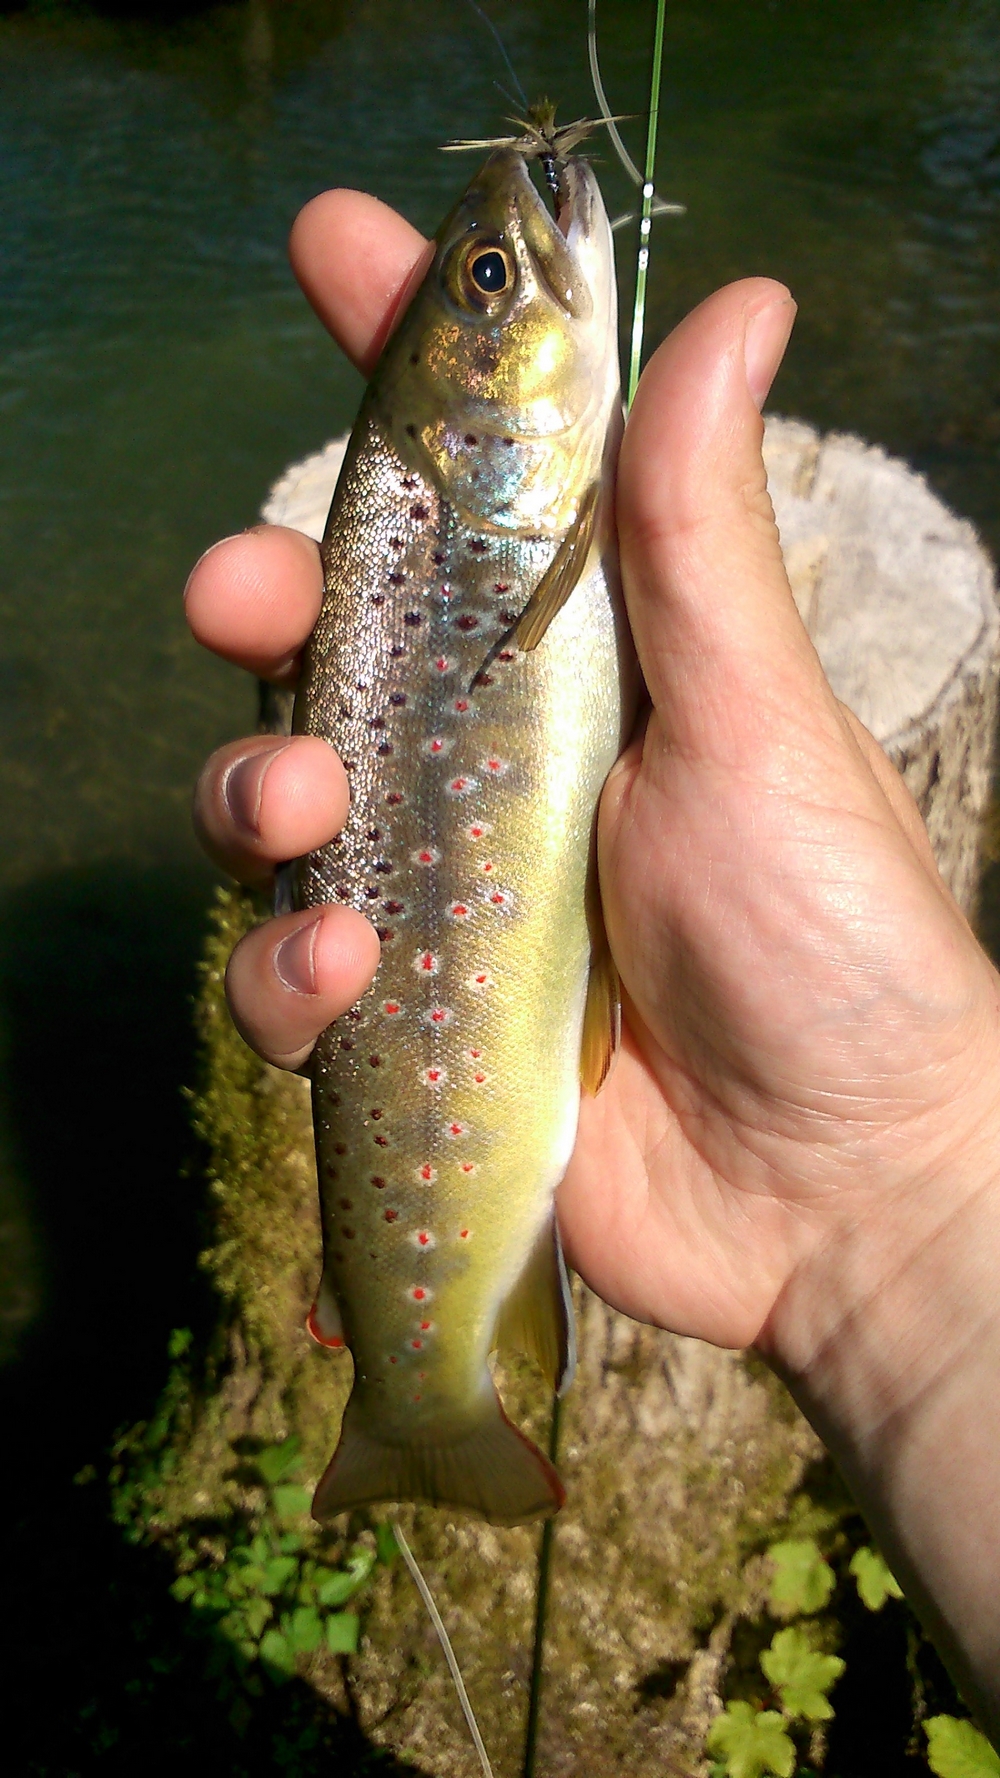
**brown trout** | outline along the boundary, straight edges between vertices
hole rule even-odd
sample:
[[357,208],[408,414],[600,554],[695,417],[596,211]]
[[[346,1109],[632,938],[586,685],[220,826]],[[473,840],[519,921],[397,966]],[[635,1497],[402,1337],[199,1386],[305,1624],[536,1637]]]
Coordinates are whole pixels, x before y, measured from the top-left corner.
[[492,1350],[528,1351],[560,1390],[573,1369],[572,1314],[552,1203],[575,1140],[581,1079],[595,1091],[611,1058],[617,1001],[593,877],[593,829],[599,792],[622,744],[631,661],[610,534],[613,474],[621,423],[612,238],[596,179],[584,161],[561,164],[558,214],[550,217],[519,151],[494,152],[437,233],[435,259],[375,370],[348,447],[322,545],[326,593],[295,704],[295,731],[323,736],[340,752],[352,796],[344,832],[297,865],[296,904],[349,903],[374,920],[382,947],[373,988],[319,1038],[312,1064],[314,1118],[324,1234],[324,1272],[308,1327],[321,1343],[351,1348],[356,1376],[338,1447],[315,1495],[317,1518],[371,1501],[427,1499],[510,1524],[555,1510],[564,1496],[554,1468],[504,1416],[488,1367]]

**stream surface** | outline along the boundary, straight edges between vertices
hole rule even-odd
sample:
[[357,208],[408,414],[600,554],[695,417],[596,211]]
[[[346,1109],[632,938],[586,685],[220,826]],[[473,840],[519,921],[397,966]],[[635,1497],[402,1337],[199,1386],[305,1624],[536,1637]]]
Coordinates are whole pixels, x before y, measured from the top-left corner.
[[[299,205],[328,184],[360,184],[430,231],[456,195],[463,165],[437,151],[448,138],[493,133],[510,107],[493,83],[510,81],[491,38],[462,0],[248,0],[159,24],[48,7],[0,16],[0,414],[0,807],[0,988],[4,1081],[0,1107],[0,1332],[9,1381],[45,1428],[60,1421],[59,1474],[99,1456],[114,1426],[147,1411],[162,1378],[166,1332],[194,1312],[199,1190],[180,1175],[187,1144],[182,1086],[193,1077],[189,1000],[212,879],[188,832],[189,787],[205,754],[254,720],[252,683],[196,650],[181,621],[180,592],[191,563],[210,542],[251,522],[281,469],[349,426],[361,387],[309,311],[288,270],[284,240]],[[720,281],[763,272],[787,280],[800,302],[800,318],[770,405],[820,426],[854,431],[919,465],[947,501],[999,547],[1000,8],[986,0],[669,0],[658,187],[688,213],[654,225],[648,328],[651,343]],[[492,12],[527,93],[557,95],[563,119],[591,110],[581,0],[497,0]],[[644,113],[652,6],[615,0],[600,19],[604,82],[617,113]],[[613,214],[631,205],[628,182],[605,149],[602,170]],[[634,236],[620,233],[623,298],[629,304]],[[642,116],[622,127],[640,157]]]

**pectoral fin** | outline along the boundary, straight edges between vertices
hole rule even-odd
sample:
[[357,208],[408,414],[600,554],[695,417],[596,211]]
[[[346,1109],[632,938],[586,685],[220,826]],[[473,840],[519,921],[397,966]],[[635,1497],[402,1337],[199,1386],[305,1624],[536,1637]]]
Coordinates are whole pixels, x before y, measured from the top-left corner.
[[594,540],[601,487],[595,482],[584,495],[576,521],[566,535],[524,609],[513,632],[514,646],[523,651],[531,651],[540,643],[552,621],[568,599],[584,573]]
[[544,1227],[519,1281],[501,1307],[494,1336],[494,1347],[501,1352],[511,1349],[534,1358],[557,1393],[562,1395],[572,1381],[576,1363],[575,1322],[569,1282],[554,1214]]

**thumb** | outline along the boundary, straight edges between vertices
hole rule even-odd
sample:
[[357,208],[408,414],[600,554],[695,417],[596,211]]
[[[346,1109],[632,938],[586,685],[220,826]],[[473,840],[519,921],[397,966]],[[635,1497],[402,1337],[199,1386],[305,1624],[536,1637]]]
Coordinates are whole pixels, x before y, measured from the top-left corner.
[[795,316],[795,304],[784,286],[761,278],[741,281],[716,292],[688,316],[660,347],[643,374],[622,444],[617,499],[623,582],[638,653],[653,704],[664,719],[672,744],[700,755],[742,757],[754,725],[780,722],[805,693],[811,703],[818,691],[832,710],[833,700],[793,602],[784,568],[761,453],[763,426],[759,409],[782,357]]

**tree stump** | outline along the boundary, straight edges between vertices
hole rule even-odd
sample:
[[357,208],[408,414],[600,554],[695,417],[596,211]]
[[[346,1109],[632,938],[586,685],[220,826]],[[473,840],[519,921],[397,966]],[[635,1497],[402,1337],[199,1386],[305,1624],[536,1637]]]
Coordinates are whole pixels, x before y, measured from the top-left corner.
[[[714,1711],[734,1623],[761,1610],[767,1586],[762,1550],[789,1526],[810,1524],[803,1479],[822,1448],[777,1381],[756,1361],[636,1325],[577,1286],[581,1369],[565,1406],[560,1460],[569,1500],[557,1523],[539,1763],[549,1778],[581,1771],[637,1778],[703,1772],[703,1738]],[[967,913],[976,898],[978,830],[988,792],[999,630],[991,567],[970,526],[951,515],[912,471],[852,437],[821,437],[800,422],[768,420],[765,458],[793,592],[836,692],[866,724],[904,775],[927,823],[943,875]],[[213,1155],[219,1233],[205,1260],[223,1296],[229,1343],[209,1405],[178,1419],[172,1475],[155,1496],[153,1518],[165,1536],[226,1495],[227,1456],[238,1437],[301,1434],[312,1480],[333,1443],[348,1381],[338,1356],[308,1348],[301,1326],[319,1266],[319,1236],[305,1084],[251,1059],[225,1019],[221,980],[222,955],[245,916],[233,898],[201,1001],[208,1067],[199,1116]],[[498,1776],[520,1772],[539,1531],[499,1530],[423,1508],[399,1510],[444,1615]],[[379,1571],[347,1682],[333,1657],[311,1656],[305,1675],[338,1708],[351,1708],[369,1736],[441,1778],[473,1778],[478,1769],[439,1650],[408,1576],[400,1565]],[[319,538],[344,447],[340,440],[290,469],[272,489],[262,516]],[[528,1364],[504,1383],[517,1419],[544,1439],[548,1402]],[[265,726],[287,725],[289,698],[266,696]]]

